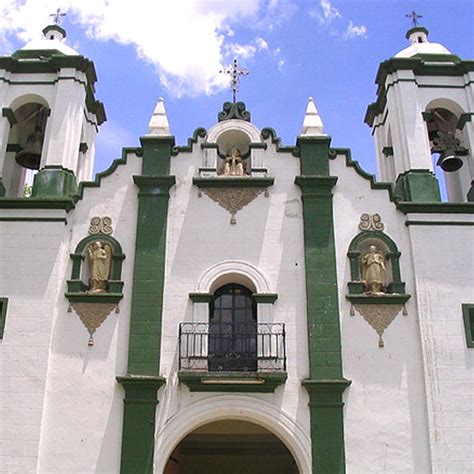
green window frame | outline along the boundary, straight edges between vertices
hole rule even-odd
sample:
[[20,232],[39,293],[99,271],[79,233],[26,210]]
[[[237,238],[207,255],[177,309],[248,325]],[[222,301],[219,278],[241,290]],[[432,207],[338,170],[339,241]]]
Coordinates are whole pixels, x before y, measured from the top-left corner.
[[8,298],[4,297],[0,298],[0,339],[3,338],[6,319],[7,310]]
[[474,304],[462,304],[462,309],[464,325],[466,339],[467,347],[470,348],[474,348]]

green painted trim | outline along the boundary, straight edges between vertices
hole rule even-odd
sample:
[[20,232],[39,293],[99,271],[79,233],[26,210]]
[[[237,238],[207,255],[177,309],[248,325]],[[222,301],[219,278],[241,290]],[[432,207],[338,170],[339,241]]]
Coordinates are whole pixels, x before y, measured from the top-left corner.
[[163,377],[151,376],[136,376],[129,375],[116,377],[117,381],[123,386],[125,392],[124,403],[123,431],[120,474],[153,474],[154,442],[156,408],[158,404],[157,395],[158,389],[164,385],[166,381]]
[[176,156],[179,153],[191,153],[193,150],[193,146],[198,142],[199,138],[204,138],[207,136],[207,132],[205,128],[199,127],[194,130],[192,137],[188,138],[187,145],[183,146],[175,146],[172,150],[172,156]]
[[419,169],[413,169],[398,175],[395,185],[395,192],[401,201],[432,203],[441,202],[441,198],[438,181],[434,173],[429,170]]
[[460,130],[462,130],[467,122],[471,122],[474,115],[474,112],[470,112],[468,113],[462,113],[459,118],[458,123],[456,128]]
[[369,173],[363,169],[360,165],[358,161],[352,159],[351,150],[347,148],[331,148],[329,152],[329,159],[336,159],[338,155],[345,155],[345,163],[346,167],[353,168],[359,176],[369,181],[371,189],[376,190],[386,190],[388,193],[390,201],[396,202],[396,197],[394,191],[394,187],[392,183],[388,182],[377,182],[375,175]]
[[298,136],[297,141],[297,146],[300,151],[301,165],[301,175],[319,175],[324,176],[329,175],[329,147],[331,140],[331,136]]
[[67,35],[65,29],[63,29],[60,25],[56,24],[52,24],[47,26],[42,30],[42,33],[46,36],[48,32],[52,31],[56,31],[62,34],[64,39],[65,37],[66,39]]
[[474,221],[424,221],[412,220],[408,220],[405,222],[405,226],[419,225],[426,226],[474,226]]
[[2,198],[0,200],[0,209],[62,209],[68,212],[76,206],[72,199],[52,198]]
[[193,177],[193,184],[200,188],[266,188],[274,184],[274,177],[249,177],[251,176],[243,177],[226,177],[220,176],[218,177]]
[[474,348],[474,304],[462,304],[462,310],[464,326],[466,339],[466,344],[468,348]]
[[17,217],[13,216],[11,217],[0,217],[0,221],[13,222],[13,221],[18,222],[63,222],[66,226],[68,222],[66,217]]
[[0,198],[4,198],[4,197],[6,193],[6,189],[3,183],[3,180],[1,176],[0,179]]
[[71,171],[60,166],[50,166],[42,169],[35,175],[33,183],[32,194],[32,198],[41,198],[46,199],[55,198],[72,199],[77,194],[78,190],[75,174]]
[[281,145],[281,140],[274,129],[270,127],[266,127],[261,130],[261,136],[264,141],[270,139],[275,146],[278,153],[289,153],[296,157],[300,157],[300,149],[296,146],[287,146]]
[[70,303],[118,303],[123,297],[123,293],[95,293],[73,292],[68,292],[64,294]]
[[[392,58],[381,63],[378,70],[375,81],[378,87],[376,101],[372,103],[368,106],[364,120],[372,128],[375,117],[384,111],[387,100],[386,96],[389,88],[399,81],[386,85],[387,76],[398,70],[412,70],[415,76],[463,76],[469,72],[474,71],[474,61],[470,60],[464,61],[457,56],[453,55],[417,55],[411,58]],[[446,64],[430,64],[430,62],[442,62],[446,62]],[[447,86],[441,85],[439,86],[444,88]],[[466,83],[464,87],[470,86]],[[408,81],[414,81],[409,78]]]
[[10,108],[3,107],[2,110],[2,116],[6,118],[7,118],[8,121],[10,125],[10,127],[13,127],[17,122],[17,120],[12,109]]
[[187,386],[191,392],[221,392],[270,393],[274,392],[277,387],[285,383],[287,379],[287,372],[214,372],[216,373],[186,372],[178,372],[179,381]]
[[122,153],[121,158],[115,159],[109,167],[105,170],[96,174],[94,180],[95,181],[83,181],[79,183],[77,197],[76,195],[77,200],[82,200],[84,196],[84,192],[85,188],[99,188],[101,185],[103,179],[113,174],[117,170],[119,166],[127,164],[128,154],[133,154],[134,152],[137,156],[141,156],[142,152],[142,148],[138,147],[127,147],[122,149]]
[[174,136],[171,135],[167,136],[143,136],[139,138],[142,146],[143,152],[142,175],[151,175],[155,176],[162,175],[168,175],[170,171],[170,159],[171,153],[175,145],[175,140]]
[[393,148],[394,147],[389,147],[387,146],[382,148],[382,152],[384,155],[384,156],[388,158],[389,157],[393,156],[394,153]]
[[234,102],[236,103],[228,102],[224,102],[222,107],[222,111],[218,112],[218,122],[220,122],[233,119],[242,120],[249,122],[251,121],[251,116],[250,112],[246,110],[246,106],[244,102]]
[[208,303],[212,301],[214,295],[211,293],[189,293],[189,297],[193,303]]
[[373,304],[377,305],[398,304],[404,304],[410,299],[411,295],[407,294],[388,294],[376,296],[374,295],[357,295],[346,295],[346,299],[347,299],[353,304]]
[[79,151],[82,153],[88,152],[87,151],[89,147],[88,144],[84,142],[81,142],[79,147]]
[[[85,73],[87,80],[87,84],[75,78],[57,78],[53,83],[64,79],[74,80],[82,84],[86,91],[86,102],[87,110],[96,116],[99,125],[106,121],[106,115],[103,103],[95,99],[95,90],[94,85],[97,80],[97,76],[93,62],[86,58],[80,55],[68,56],[61,53],[57,54],[51,54],[51,50],[42,50],[38,51],[28,50],[19,50],[11,56],[0,57],[0,68],[16,74],[40,74],[57,73],[64,68],[72,68]],[[7,79],[1,78],[4,82],[11,83],[17,83]],[[37,84],[42,83],[39,81],[29,81],[30,84]],[[24,57],[32,59],[28,61],[20,60]],[[35,54],[33,58],[30,58],[31,54]],[[24,81],[20,84],[28,83]]]
[[255,302],[265,304],[263,303],[269,304],[273,304],[278,298],[278,294],[276,293],[253,293],[252,296]]
[[0,339],[2,339],[4,335],[4,331],[6,322],[7,307],[8,303],[8,298],[4,297],[0,297]]
[[458,214],[474,214],[474,203],[467,202],[463,203],[451,202],[428,203],[408,202],[401,201],[397,203],[397,208],[405,214],[412,213],[428,213],[451,214],[455,213]]
[[419,26],[421,27],[414,27],[410,29],[407,31],[405,36],[407,40],[408,40],[411,34],[419,32],[423,32],[424,33],[428,36],[429,32],[425,27]]

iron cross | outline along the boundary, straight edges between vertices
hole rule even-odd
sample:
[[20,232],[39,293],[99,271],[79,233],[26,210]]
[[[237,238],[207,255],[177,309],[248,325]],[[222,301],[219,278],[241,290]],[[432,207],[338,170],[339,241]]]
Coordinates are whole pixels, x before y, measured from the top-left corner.
[[230,87],[232,91],[233,95],[233,103],[237,102],[236,101],[236,94],[239,88],[240,76],[247,75],[250,73],[247,69],[239,67],[237,59],[234,59],[233,63],[229,66],[220,71],[220,73],[230,74]]
[[60,12],[62,11],[58,8],[56,12],[48,16],[53,17],[53,22],[58,25],[61,23],[62,19],[62,17],[66,16],[66,13]]
[[422,15],[418,15],[415,11],[413,11],[409,14],[404,15],[408,18],[411,18],[413,26],[415,27],[418,26],[419,22],[417,21],[419,18],[423,18],[423,16]]

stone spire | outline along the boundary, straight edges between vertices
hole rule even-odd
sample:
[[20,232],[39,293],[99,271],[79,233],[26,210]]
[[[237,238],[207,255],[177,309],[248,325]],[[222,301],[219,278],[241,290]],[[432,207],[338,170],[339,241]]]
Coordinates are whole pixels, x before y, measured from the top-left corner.
[[315,136],[324,135],[323,127],[323,123],[320,116],[318,112],[314,101],[312,97],[309,97],[308,102],[307,108],[303,123],[302,131],[302,135],[307,136]]
[[166,112],[163,98],[160,97],[157,103],[152,116],[149,122],[149,135],[157,135],[161,136],[166,135],[170,135],[170,129]]

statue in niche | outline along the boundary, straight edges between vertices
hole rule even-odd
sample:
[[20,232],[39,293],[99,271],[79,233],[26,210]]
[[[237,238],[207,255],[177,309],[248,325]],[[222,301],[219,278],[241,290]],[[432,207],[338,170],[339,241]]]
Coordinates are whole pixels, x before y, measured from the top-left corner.
[[89,266],[89,293],[102,293],[107,292],[110,273],[112,252],[110,246],[100,241],[95,241],[87,247],[88,260]]
[[385,258],[383,254],[377,251],[377,247],[375,245],[371,245],[368,252],[362,257],[362,275],[367,294],[380,295],[385,293],[385,285],[386,275]]
[[235,145],[230,150],[225,160],[224,168],[223,173],[224,176],[245,176],[245,170],[246,166],[244,162],[241,157],[241,154],[239,150]]

